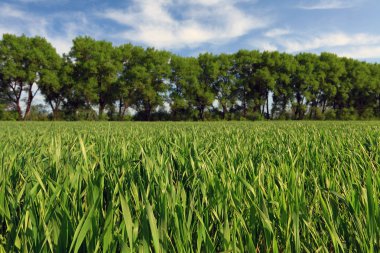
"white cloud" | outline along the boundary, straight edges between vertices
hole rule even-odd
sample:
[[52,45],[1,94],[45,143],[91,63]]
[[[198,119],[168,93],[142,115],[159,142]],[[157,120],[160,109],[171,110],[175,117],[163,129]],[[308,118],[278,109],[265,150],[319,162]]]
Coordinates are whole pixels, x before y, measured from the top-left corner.
[[253,43],[254,48],[256,48],[263,51],[277,51],[278,49],[278,45],[277,47],[274,43],[267,41],[257,41]]
[[[191,1],[177,0],[134,0],[129,8],[125,10],[115,9],[109,9],[99,15],[104,18],[109,19],[126,26],[125,31],[120,34],[123,39],[130,40],[161,48],[180,48],[189,47],[193,48],[205,43],[216,44],[226,42],[246,34],[250,31],[254,29],[265,27],[268,23],[266,19],[247,14],[236,6],[237,1],[217,0],[195,0]],[[181,13],[175,14],[169,10],[181,10]]]
[[20,9],[8,4],[0,4],[0,25],[6,33],[20,34],[21,33],[37,35],[44,31],[48,23],[46,19],[42,17],[37,17]]
[[4,4],[0,4],[0,18],[3,19],[8,18],[6,19],[12,18],[23,19],[21,20],[27,19],[26,13],[20,10],[9,4],[3,3]]
[[289,53],[312,52],[318,53],[324,51],[336,53],[341,56],[345,56],[357,59],[369,59],[380,58],[380,35],[374,34],[364,33],[350,34],[338,31],[334,33],[321,33],[318,35],[308,35],[296,34],[293,32],[289,35],[274,37],[267,37],[267,39],[252,39],[251,46],[258,49],[271,51],[276,50],[284,51]]
[[[226,2],[230,2],[231,4],[231,1],[219,0],[193,0],[189,2],[192,2],[194,4],[198,4],[206,6],[213,6],[221,4],[225,4]],[[188,1],[185,0],[183,0],[179,2],[185,3]]]
[[302,9],[312,10],[321,9],[319,10],[338,9],[351,8],[358,4],[361,1],[357,0],[320,0],[318,1],[308,1],[306,4],[305,1],[298,6],[298,7]]
[[374,46],[355,46],[350,48],[339,50],[337,53],[342,56],[359,59],[379,59],[380,57],[380,46],[372,45]]
[[70,51],[72,44],[72,39],[74,39],[69,37],[53,36],[47,36],[46,38],[55,48],[57,52],[58,53],[62,55],[62,54],[67,53]]
[[282,40],[282,45],[286,51],[291,52],[297,52],[314,50],[319,49],[325,49],[338,47],[357,46],[362,46],[375,45],[380,43],[380,36],[378,35],[367,34],[361,33],[352,35],[340,32],[335,33],[323,34],[318,36],[310,38],[299,38]]
[[[99,29],[94,28],[87,20],[86,16],[81,13],[76,12],[72,13],[58,13],[42,16],[31,13],[15,5],[5,4],[0,4],[0,36],[5,33],[9,33],[18,35],[25,34],[29,36],[41,36],[46,38],[56,49],[59,54],[68,53],[72,44],[72,39],[81,34],[87,33],[89,30],[93,31],[91,35],[97,35],[100,33]],[[61,28],[57,30],[57,26]]]
[[292,32],[289,29],[285,28],[276,28],[272,29],[268,31],[264,34],[266,37],[270,37],[273,38],[282,36],[290,34]]
[[70,0],[14,0],[20,2],[20,3],[29,4],[40,4],[42,3],[46,5],[49,4],[47,5],[58,4],[63,4],[68,2]]
[[38,3],[43,2],[47,2],[50,0],[18,0],[19,2],[26,3]]

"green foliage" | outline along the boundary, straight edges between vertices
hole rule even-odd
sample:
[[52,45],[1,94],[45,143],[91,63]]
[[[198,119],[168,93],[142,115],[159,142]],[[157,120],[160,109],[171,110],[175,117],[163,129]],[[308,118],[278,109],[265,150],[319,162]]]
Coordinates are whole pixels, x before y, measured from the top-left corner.
[[[26,119],[29,117],[33,99],[40,88],[49,85],[58,85],[59,81],[56,75],[57,68],[59,70],[60,59],[56,51],[46,39],[39,37],[35,37],[29,38],[24,35],[20,36],[5,34],[0,42],[0,91],[8,98],[8,102],[17,110],[19,119]],[[24,91],[25,93],[26,107],[24,113],[22,110],[21,101]]]
[[378,122],[293,122],[281,123],[277,122],[137,123],[98,122],[76,123],[0,122],[0,223],[0,252],[378,252],[380,248],[380,173],[378,169],[380,165],[380,127]]
[[353,107],[349,107],[351,108],[344,108],[340,110],[337,111],[337,119],[344,120],[354,120],[358,119],[358,117],[357,113]]
[[322,109],[321,109],[317,107],[318,108],[314,108],[314,110],[310,112],[310,119],[317,120],[323,120],[325,119],[325,115],[322,111]]
[[44,105],[42,104],[38,104],[36,105],[32,105],[30,111],[30,115],[28,119],[28,120],[45,121],[49,120],[49,114]]
[[208,54],[203,54],[197,59],[192,57],[186,58],[175,56],[172,57],[171,62],[172,71],[171,78],[172,85],[170,98],[171,102],[171,108],[174,118],[183,120],[187,118],[188,119],[204,120],[207,114],[206,109],[210,107],[214,99],[213,87],[212,86],[216,82],[218,67],[215,56]]
[[73,60],[74,64],[74,79],[76,82],[76,87],[75,87],[84,98],[87,105],[96,104],[99,106],[99,118],[102,118],[104,109],[107,104],[112,103],[112,86],[114,86],[118,77],[118,72],[123,67],[120,58],[120,52],[113,47],[112,43],[104,41],[97,41],[89,37],[77,37],[73,42],[73,46],[70,52],[70,56]]
[[98,119],[98,117],[96,113],[93,109],[89,109],[83,108],[84,109],[79,109],[76,113],[74,120],[78,120],[80,121],[82,120],[93,121]]
[[70,58],[65,54],[62,59],[59,59],[59,63],[57,69],[47,71],[45,70],[41,81],[39,86],[41,93],[45,98],[45,100],[50,107],[52,112],[53,119],[56,120],[60,118],[61,114],[60,110],[64,105],[65,101],[70,101],[74,85],[74,72],[73,65]]
[[217,76],[215,81],[212,85],[213,90],[215,97],[218,101],[222,111],[222,116],[221,114],[222,119],[227,119],[231,117],[230,112],[233,106],[236,104],[238,92],[238,88],[236,84],[237,78],[234,72],[234,55],[221,54],[216,58],[217,70]]
[[0,102],[0,120],[7,121],[14,121],[18,119],[18,116],[17,111],[7,109],[7,106],[5,104],[1,104]]
[[119,115],[123,116],[127,108],[133,105],[133,106],[141,115],[143,120],[151,120],[152,113],[154,113],[156,109],[164,103],[169,86],[167,81],[170,75],[170,53],[165,51],[160,51],[153,48],[148,48],[145,50],[140,47],[134,47],[128,44],[120,47],[123,61],[123,70],[120,75],[118,82],[119,102]]
[[337,118],[336,115],[336,110],[332,109],[328,109],[325,113],[325,119],[328,120],[333,120]]
[[335,114],[334,119],[369,119],[380,118],[380,65],[367,63],[325,52],[318,55],[310,53],[300,53],[296,55],[276,52],[240,50],[233,54],[218,54],[204,53],[194,57],[182,57],[166,51],[126,44],[115,47],[109,42],[81,36],[74,39],[70,54],[60,57],[55,50],[44,38],[20,36],[5,34],[0,42],[0,102],[8,109],[17,111],[19,120],[31,118],[32,103],[39,90],[50,110],[52,119],[78,119],[81,112],[97,110],[97,119],[102,120],[123,120],[128,113],[136,112],[133,118],[137,120],[193,120],[272,119],[321,120],[333,117],[332,110]]

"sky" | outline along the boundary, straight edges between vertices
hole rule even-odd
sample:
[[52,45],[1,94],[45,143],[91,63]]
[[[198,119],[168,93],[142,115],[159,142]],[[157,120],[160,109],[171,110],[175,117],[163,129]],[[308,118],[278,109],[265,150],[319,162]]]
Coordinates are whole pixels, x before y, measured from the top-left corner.
[[87,35],[96,39],[110,41],[117,45],[128,43],[168,50],[184,56],[195,56],[202,52],[223,53],[233,53],[240,49],[277,51],[295,54],[301,52],[311,52],[318,53],[326,51],[370,62],[380,62],[380,0],[375,0],[0,0],[0,35],[6,33],[33,36],[38,35],[47,38],[60,54],[69,52],[72,43],[72,39],[80,35]]

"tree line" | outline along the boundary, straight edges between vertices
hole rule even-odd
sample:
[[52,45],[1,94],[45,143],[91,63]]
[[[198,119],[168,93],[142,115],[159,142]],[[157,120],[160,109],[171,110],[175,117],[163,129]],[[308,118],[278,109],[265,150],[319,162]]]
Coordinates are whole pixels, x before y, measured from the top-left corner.
[[[100,41],[84,36],[75,38],[70,52],[60,56],[52,45],[44,38],[4,34],[0,44],[0,119],[14,118],[20,120],[35,119],[35,115],[44,115],[45,118],[65,120],[89,120],[94,119],[123,120],[127,119],[144,120],[190,120],[221,119],[229,120],[252,119],[361,119],[380,118],[380,65],[337,56],[331,53],[322,53],[318,55],[310,53],[291,54],[276,52],[241,50],[233,54],[218,54],[204,53],[196,57],[183,57],[166,51],[126,44],[118,46],[106,41]],[[37,106],[32,104],[38,94],[43,97],[46,104]],[[51,110],[44,110],[47,105]]]

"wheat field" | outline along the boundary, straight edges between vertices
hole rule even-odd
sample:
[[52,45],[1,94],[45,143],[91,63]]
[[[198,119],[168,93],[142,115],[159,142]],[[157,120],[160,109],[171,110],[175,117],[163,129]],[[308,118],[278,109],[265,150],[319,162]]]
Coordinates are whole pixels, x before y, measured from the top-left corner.
[[380,248],[380,122],[220,122],[198,123],[173,122],[165,123],[49,122],[0,122],[0,252],[378,252]]

